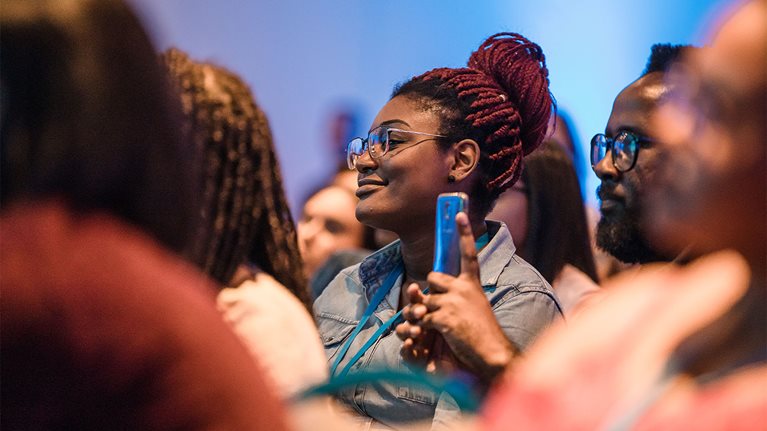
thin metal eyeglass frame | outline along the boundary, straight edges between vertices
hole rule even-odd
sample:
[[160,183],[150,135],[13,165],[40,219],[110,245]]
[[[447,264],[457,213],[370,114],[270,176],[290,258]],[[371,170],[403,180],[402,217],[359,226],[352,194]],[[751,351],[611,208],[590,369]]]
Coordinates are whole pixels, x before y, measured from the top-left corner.
[[[366,150],[372,159],[379,159],[388,153],[390,145],[390,137],[389,133],[393,131],[410,134],[426,136],[437,138],[445,138],[448,136],[421,132],[413,131],[387,127],[385,126],[379,126],[369,131],[367,138],[356,137],[347,144],[347,165],[350,170],[355,170],[358,157],[359,159]],[[378,156],[374,156],[370,151],[369,143],[371,134],[379,129],[382,129],[386,131],[386,137],[381,154]],[[352,143],[357,140],[361,140],[362,144],[362,153],[358,154],[352,152],[351,149]],[[413,146],[426,141],[425,139],[410,146]]]

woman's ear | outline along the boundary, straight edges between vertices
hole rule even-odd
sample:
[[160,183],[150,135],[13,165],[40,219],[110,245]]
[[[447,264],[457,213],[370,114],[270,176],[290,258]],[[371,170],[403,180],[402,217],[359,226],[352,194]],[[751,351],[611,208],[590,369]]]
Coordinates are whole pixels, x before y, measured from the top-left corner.
[[455,182],[459,182],[467,178],[476,168],[479,162],[480,154],[480,148],[476,141],[469,139],[465,139],[453,145],[454,153],[453,164],[450,170],[450,174]]

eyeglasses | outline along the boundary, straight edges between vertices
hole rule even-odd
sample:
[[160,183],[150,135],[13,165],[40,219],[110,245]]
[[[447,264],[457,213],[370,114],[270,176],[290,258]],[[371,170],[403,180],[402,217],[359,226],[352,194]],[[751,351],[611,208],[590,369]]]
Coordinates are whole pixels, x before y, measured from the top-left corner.
[[641,137],[629,131],[622,131],[614,138],[608,137],[601,133],[594,136],[591,141],[591,165],[593,169],[605,157],[607,152],[611,151],[611,160],[614,167],[620,172],[625,172],[629,171],[635,166],[638,152],[641,142],[647,142],[652,143],[653,141],[647,138]]
[[[356,169],[356,165],[359,158],[367,151],[371,158],[378,159],[385,155],[390,149],[397,146],[405,141],[391,136],[392,132],[426,136],[436,138],[444,138],[447,136],[420,132],[405,130],[383,126],[379,126],[370,131],[365,139],[358,137],[353,139],[348,143],[347,150],[347,163],[350,170]],[[426,141],[426,139],[417,142],[413,145]]]

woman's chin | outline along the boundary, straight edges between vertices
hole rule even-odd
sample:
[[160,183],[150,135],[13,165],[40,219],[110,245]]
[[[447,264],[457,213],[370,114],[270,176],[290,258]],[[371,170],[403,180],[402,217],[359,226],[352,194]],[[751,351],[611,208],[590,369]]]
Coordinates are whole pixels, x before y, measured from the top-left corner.
[[361,201],[357,205],[355,211],[355,216],[359,222],[368,226],[378,229],[389,229],[387,223],[385,223],[386,216],[380,209],[368,204],[367,202]]

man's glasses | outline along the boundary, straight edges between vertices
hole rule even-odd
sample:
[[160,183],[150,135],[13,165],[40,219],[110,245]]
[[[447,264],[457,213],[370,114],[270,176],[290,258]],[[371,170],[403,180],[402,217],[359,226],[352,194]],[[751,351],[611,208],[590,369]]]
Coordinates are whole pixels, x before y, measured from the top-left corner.
[[640,145],[643,142],[653,142],[648,139],[627,131],[622,131],[614,138],[608,137],[601,133],[594,136],[591,141],[591,165],[593,169],[605,157],[608,151],[611,151],[612,165],[620,172],[625,172],[629,171],[635,166]]
[[[445,138],[446,136],[387,127],[388,126],[379,126],[370,131],[365,139],[358,137],[353,139],[348,143],[347,150],[347,162],[349,169],[355,170],[358,159],[367,151],[371,158],[378,159],[385,155],[390,149],[405,141],[402,139],[398,139],[390,134],[394,133],[398,134],[401,133],[426,136],[436,138]],[[422,140],[412,145],[426,141]]]

